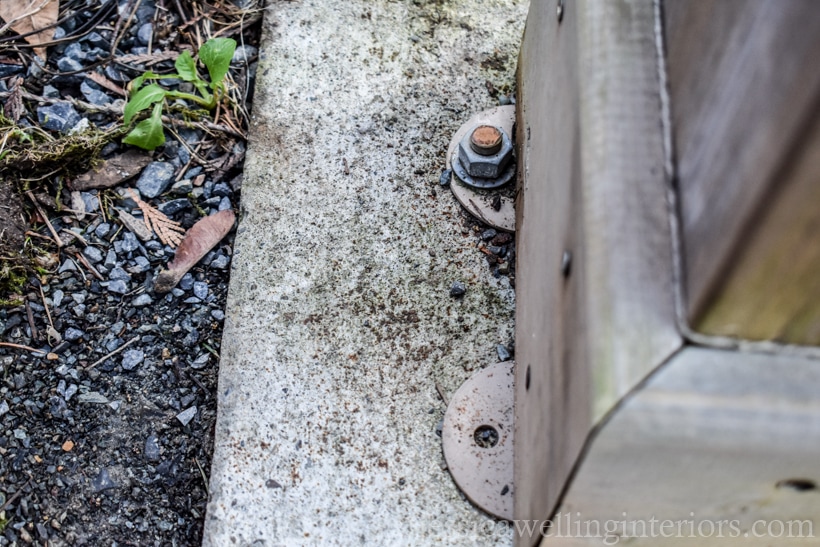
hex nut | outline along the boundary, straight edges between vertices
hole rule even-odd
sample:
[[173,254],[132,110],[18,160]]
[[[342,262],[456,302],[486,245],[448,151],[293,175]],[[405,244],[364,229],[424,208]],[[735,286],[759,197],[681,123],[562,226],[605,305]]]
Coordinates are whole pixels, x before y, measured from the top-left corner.
[[499,178],[513,156],[513,147],[510,137],[499,127],[502,138],[500,149],[495,154],[489,155],[483,155],[475,151],[471,144],[473,132],[475,130],[469,132],[461,141],[458,148],[458,157],[459,161],[469,175],[472,177],[491,179]]

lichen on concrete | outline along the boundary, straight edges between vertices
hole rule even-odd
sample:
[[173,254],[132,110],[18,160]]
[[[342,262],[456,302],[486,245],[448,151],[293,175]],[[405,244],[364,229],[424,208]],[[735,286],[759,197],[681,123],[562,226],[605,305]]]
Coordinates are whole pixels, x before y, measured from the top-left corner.
[[[464,214],[449,192],[438,185],[450,137],[471,114],[498,104],[488,90],[510,91],[527,4],[510,0],[368,1],[314,2],[272,2],[266,13],[251,136],[220,364],[219,409],[204,544],[209,546],[326,544],[425,545],[497,544],[511,541],[511,535],[463,499],[444,467],[436,426],[444,411],[435,383],[451,393],[477,369],[495,362],[495,346],[512,337],[514,294],[506,278],[493,278],[472,234],[463,234]],[[465,283],[468,292],[461,300],[450,297],[449,288],[456,279]]]

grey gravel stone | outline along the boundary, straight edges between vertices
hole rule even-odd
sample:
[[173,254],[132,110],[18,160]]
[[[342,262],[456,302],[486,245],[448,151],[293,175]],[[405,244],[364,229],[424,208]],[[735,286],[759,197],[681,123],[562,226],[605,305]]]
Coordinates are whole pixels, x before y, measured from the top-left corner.
[[136,235],[131,232],[127,232],[123,234],[122,240],[122,250],[125,252],[132,252],[138,249],[140,245]]
[[191,367],[195,369],[201,369],[205,367],[208,363],[209,359],[209,354],[205,353],[200,355],[191,363]]
[[120,294],[124,294],[128,292],[128,285],[125,281],[121,280],[114,280],[109,282],[108,286],[108,290],[113,293]]
[[184,210],[191,208],[191,202],[186,198],[181,198],[168,201],[160,205],[158,208],[163,214],[170,216],[174,215]]
[[493,238],[497,235],[497,231],[494,229],[490,228],[482,232],[481,237],[485,241],[489,240]]
[[111,268],[115,266],[117,262],[117,257],[115,251],[110,248],[106,255],[104,266],[108,268]]
[[186,347],[193,347],[198,343],[199,339],[199,331],[196,329],[192,329],[185,337],[182,341],[182,345]]
[[223,197],[219,202],[217,209],[219,211],[227,210],[232,208],[232,204],[229,197]]
[[52,303],[54,307],[59,307],[61,304],[64,297],[64,293],[62,290],[56,289],[58,290],[55,290],[52,296]]
[[76,60],[69,57],[60,57],[57,61],[57,65],[61,72],[75,72],[82,71],[84,67],[82,63]]
[[171,185],[174,175],[174,168],[172,164],[167,162],[153,162],[145,167],[136,185],[142,194],[147,198],[155,198],[164,192]]
[[9,412],[10,409],[8,404],[6,400],[2,400],[1,402],[0,400],[0,416],[4,415]]
[[85,393],[81,393],[78,397],[78,401],[82,403],[103,404],[108,404],[109,402],[107,398],[101,394],[93,391],[90,391]]
[[71,342],[75,342],[81,338],[85,335],[84,331],[73,327],[68,327],[65,331],[63,338]]
[[210,267],[219,269],[223,269],[227,268],[230,262],[230,257],[225,254],[221,254],[215,258],[210,262]]
[[85,79],[81,84],[80,91],[89,103],[97,105],[109,104],[113,99],[107,94],[97,89],[91,84],[90,84]]
[[202,300],[206,299],[209,291],[208,287],[208,283],[198,281],[193,283],[193,292],[196,297]]
[[83,251],[83,255],[93,264],[97,264],[103,260],[103,256],[102,252],[98,248],[91,246],[87,246]]
[[237,47],[231,60],[232,63],[237,64],[246,64],[251,61],[251,59],[257,55],[258,51],[256,47],[248,45],[241,45]]
[[179,422],[184,426],[188,425],[195,416],[197,411],[197,406],[193,406],[179,413],[176,417]]
[[130,274],[120,267],[118,266],[113,268],[110,272],[108,277],[110,281],[117,280],[130,281],[131,277]]
[[450,297],[462,297],[466,293],[466,289],[465,284],[459,281],[455,281],[451,286],[450,291]]
[[67,258],[62,264],[58,270],[58,273],[62,273],[68,271],[74,271],[78,270],[73,260]]
[[223,311],[219,309],[215,309],[211,311],[211,317],[216,320],[220,321],[224,320],[225,315]]
[[452,171],[450,169],[446,169],[442,171],[440,176],[439,181],[440,186],[445,187],[449,187],[451,180]]
[[159,440],[156,435],[152,434],[146,439],[144,447],[144,454],[146,459],[150,461],[159,461],[160,457],[160,451]]
[[107,469],[103,468],[92,480],[92,487],[96,493],[99,493],[109,489],[116,488],[117,484],[113,481]]
[[97,237],[103,238],[109,234],[111,230],[111,225],[107,223],[101,223],[96,227],[94,232]]
[[506,346],[499,344],[496,348],[498,359],[502,362],[510,360],[511,356],[509,351]]
[[177,182],[171,186],[170,193],[174,195],[188,195],[193,189],[193,185],[191,179],[184,179],[178,182]]
[[137,367],[144,359],[144,352],[141,350],[128,350],[123,353],[123,357],[121,363],[122,369],[130,371]]
[[150,305],[153,301],[150,295],[144,293],[138,296],[131,302],[134,307],[141,307],[145,306]]
[[137,38],[139,42],[147,46],[151,42],[153,34],[153,25],[150,23],[145,23],[139,27],[137,34]]
[[70,401],[71,398],[77,393],[79,388],[76,384],[70,384],[65,390],[64,395],[63,395],[66,401]]

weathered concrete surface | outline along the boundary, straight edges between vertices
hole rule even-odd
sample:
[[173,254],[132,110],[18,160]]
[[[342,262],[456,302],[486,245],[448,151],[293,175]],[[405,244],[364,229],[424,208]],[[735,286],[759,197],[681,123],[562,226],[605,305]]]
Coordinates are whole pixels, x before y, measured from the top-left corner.
[[[463,235],[464,215],[450,193],[437,186],[449,138],[472,113],[498,104],[485,85],[511,86],[527,3],[513,0],[354,0],[342,2],[273,2],[267,13],[255,101],[251,145],[246,166],[241,217],[224,333],[219,392],[219,409],[204,544],[210,546],[328,544],[419,545],[493,544],[511,542],[511,535],[464,501],[442,464],[440,441],[434,429],[445,409],[434,388],[437,381],[451,393],[476,369],[495,362],[495,344],[511,341],[514,295],[505,278],[493,279],[472,233]],[[449,286],[458,279],[469,287],[462,301],[449,297]]]

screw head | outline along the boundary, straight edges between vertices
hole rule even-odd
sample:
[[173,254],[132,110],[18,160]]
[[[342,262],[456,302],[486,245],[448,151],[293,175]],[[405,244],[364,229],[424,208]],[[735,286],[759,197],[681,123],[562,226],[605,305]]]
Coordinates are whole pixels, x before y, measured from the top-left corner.
[[496,127],[488,125],[482,125],[473,130],[470,139],[471,148],[477,153],[484,156],[490,156],[495,154],[501,149],[503,140],[501,131]]

